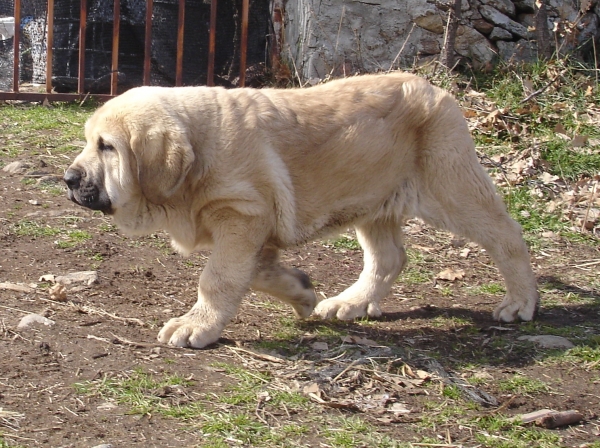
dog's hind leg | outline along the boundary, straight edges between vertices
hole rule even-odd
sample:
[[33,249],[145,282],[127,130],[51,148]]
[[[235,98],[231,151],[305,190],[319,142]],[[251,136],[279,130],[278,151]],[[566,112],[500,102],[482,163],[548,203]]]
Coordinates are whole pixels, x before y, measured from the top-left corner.
[[407,256],[403,244],[402,226],[397,222],[391,219],[366,223],[356,227],[358,240],[364,251],[364,266],[359,278],[354,284],[337,296],[320,302],[315,309],[315,313],[322,318],[327,319],[336,317],[343,320],[349,320],[365,316],[378,317],[382,313],[378,302],[388,294],[394,282],[407,262]]
[[446,229],[456,234],[461,235],[481,245],[489,254],[504,278],[507,292],[503,301],[495,310],[493,315],[495,319],[506,322],[511,322],[517,319],[528,321],[534,318],[539,299],[535,276],[532,270],[528,250],[522,235],[521,227],[509,215],[503,202],[496,192],[494,186],[474,154],[466,152],[442,167],[432,161],[425,178],[433,181],[427,184],[423,183],[419,190],[421,197],[419,213],[424,220],[437,227]]
[[304,318],[309,317],[317,303],[317,297],[310,279],[307,274],[298,269],[292,269],[282,266],[279,262],[278,248],[266,246],[261,253],[257,274],[251,284],[251,288],[257,290],[265,292],[275,297],[292,306],[297,317]]

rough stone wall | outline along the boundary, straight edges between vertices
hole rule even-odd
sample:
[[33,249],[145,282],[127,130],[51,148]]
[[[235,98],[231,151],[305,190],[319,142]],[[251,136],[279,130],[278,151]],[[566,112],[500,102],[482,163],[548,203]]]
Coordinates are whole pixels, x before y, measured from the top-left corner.
[[[327,76],[339,76],[411,66],[415,63],[437,57],[444,46],[445,28],[452,0],[288,0],[283,2],[283,40],[281,56],[291,61],[298,75],[305,80],[321,79]],[[499,60],[532,61],[538,57],[535,27],[535,0],[462,0],[462,16],[457,33],[455,49],[462,60],[477,69],[485,69]],[[600,0],[546,0],[548,16],[547,20],[552,50],[564,53],[576,50],[582,51],[600,37]]]

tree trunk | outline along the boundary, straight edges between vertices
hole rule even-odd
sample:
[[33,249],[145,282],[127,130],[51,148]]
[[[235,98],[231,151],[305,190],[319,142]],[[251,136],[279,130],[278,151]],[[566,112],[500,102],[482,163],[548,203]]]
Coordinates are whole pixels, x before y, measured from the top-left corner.
[[460,19],[461,19],[462,12],[461,8],[462,4],[462,0],[454,0],[453,5],[449,8],[448,17],[443,49],[441,55],[441,63],[449,70],[453,69],[455,64],[455,45],[456,35]]
[[546,6],[546,0],[538,0],[535,2],[537,11],[535,17],[535,31],[537,46],[538,58],[543,60],[551,57],[552,53],[552,49],[550,33],[548,27],[548,16]]

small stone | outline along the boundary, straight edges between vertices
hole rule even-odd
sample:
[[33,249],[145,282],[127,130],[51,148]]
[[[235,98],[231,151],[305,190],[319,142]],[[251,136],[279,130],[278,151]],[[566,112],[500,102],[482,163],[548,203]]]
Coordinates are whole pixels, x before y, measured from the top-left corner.
[[324,351],[328,350],[328,344],[325,342],[314,342],[311,346],[314,350],[319,351]]
[[42,324],[46,326],[51,326],[55,324],[55,322],[41,315],[32,313],[23,317],[16,328],[21,330],[28,328],[36,324]]
[[569,349],[575,346],[572,342],[567,339],[563,337],[552,335],[538,335],[536,336],[522,336],[518,338],[518,340],[531,342],[542,348],[553,349]]
[[24,174],[31,166],[29,163],[21,161],[16,161],[11,163],[10,163],[3,167],[2,171],[12,174]]

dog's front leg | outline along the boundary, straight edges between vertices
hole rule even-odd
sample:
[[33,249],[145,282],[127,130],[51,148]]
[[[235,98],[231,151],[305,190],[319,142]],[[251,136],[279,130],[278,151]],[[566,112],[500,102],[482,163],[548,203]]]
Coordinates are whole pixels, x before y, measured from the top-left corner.
[[197,303],[185,315],[169,320],[157,335],[160,342],[180,347],[202,348],[217,341],[225,327],[236,314],[242,298],[249,288],[250,283],[255,273],[259,255],[266,236],[267,225],[262,220],[255,217],[241,216],[232,211],[212,215],[214,250],[200,277]]

